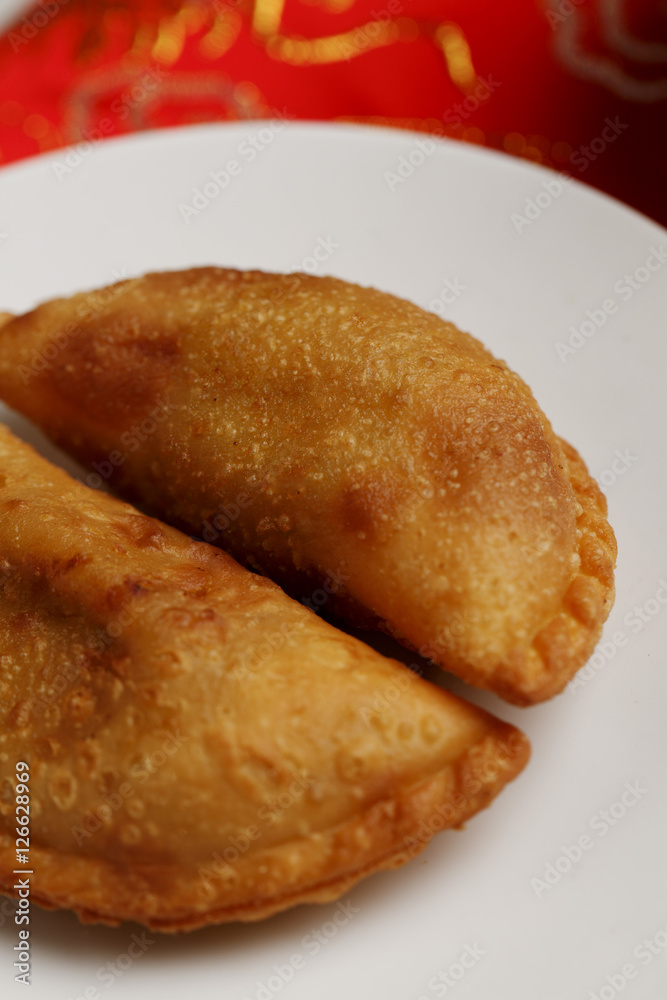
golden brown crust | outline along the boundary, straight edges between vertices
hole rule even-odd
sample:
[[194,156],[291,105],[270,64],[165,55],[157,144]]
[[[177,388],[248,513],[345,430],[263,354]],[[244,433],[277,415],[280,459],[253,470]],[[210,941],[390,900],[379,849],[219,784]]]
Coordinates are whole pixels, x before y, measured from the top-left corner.
[[[497,722],[492,732],[453,765],[373,806],[318,838],[310,837],[288,842],[228,866],[218,856],[201,865],[199,870],[184,871],[173,877],[148,865],[120,869],[105,859],[71,855],[62,857],[41,849],[33,850],[32,862],[38,875],[31,899],[47,908],[74,908],[82,921],[115,924],[126,918],[164,932],[188,931],[210,924],[232,921],[257,921],[299,903],[326,903],[336,899],[361,879],[377,871],[398,867],[416,856],[439,830],[460,827],[468,818],[489,805],[497,793],[524,767],[529,755],[529,742],[516,729]],[[13,843],[0,832],[0,872],[12,864]],[[252,889],[257,894],[250,902],[247,896]]]
[[472,337],[402,299],[330,278],[200,268],[125,281],[107,290],[54,301],[8,323],[0,334],[0,393],[116,489],[180,528],[199,534],[274,579],[293,594],[357,621],[373,622],[468,681],[523,705],[550,696],[562,687],[591,652],[612,602],[611,586],[578,566],[591,544],[591,530],[580,514],[581,497],[596,489],[581,464],[568,457],[526,384]]
[[[0,428],[0,791],[0,890],[11,893],[15,880],[14,764],[29,762],[32,898],[46,906],[73,908],[84,919],[114,922],[130,918],[164,930],[187,929],[222,920],[257,919],[298,902],[330,899],[366,873],[404,861],[440,827],[459,823],[485,805],[526,763],[528,743],[516,729],[432,686],[408,670],[331,627],[284,595],[274,583],[245,571],[220,550],[192,540],[111,497],[80,485]],[[443,808],[447,822],[420,827]]]
[[560,692],[575,672],[585,663],[598,639],[613,604],[615,594],[614,571],[617,549],[615,536],[607,520],[606,498],[589,474],[581,458],[573,447],[559,439],[567,465],[568,475],[581,510],[576,517],[578,568],[565,592],[561,609],[537,632],[529,649],[499,670],[494,683],[494,690],[516,704],[529,704],[545,700]]

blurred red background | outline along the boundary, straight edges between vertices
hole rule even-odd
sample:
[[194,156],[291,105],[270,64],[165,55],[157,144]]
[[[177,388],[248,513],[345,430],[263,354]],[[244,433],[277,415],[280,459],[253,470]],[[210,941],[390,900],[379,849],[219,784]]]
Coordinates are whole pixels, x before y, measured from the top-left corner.
[[660,0],[261,0],[139,0],[134,4],[95,0],[45,0],[20,12],[0,38],[0,164],[59,146],[173,124],[269,117],[277,113],[292,118],[363,122],[427,131],[490,147],[564,171],[610,194],[667,225],[667,4]]

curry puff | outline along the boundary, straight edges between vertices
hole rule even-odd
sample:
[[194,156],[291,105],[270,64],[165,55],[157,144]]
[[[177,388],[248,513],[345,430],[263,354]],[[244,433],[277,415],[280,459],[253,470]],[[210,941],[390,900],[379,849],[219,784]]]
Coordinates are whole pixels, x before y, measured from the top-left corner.
[[89,474],[172,524],[215,543],[280,584],[289,593],[357,624],[375,625],[467,681],[523,705],[558,693],[592,652],[612,604],[615,539],[606,519],[606,501],[575,450],[556,436],[525,383],[474,339],[436,316],[391,295],[330,278],[200,268],[124,281],[101,291],[53,301],[6,323],[0,333],[0,395],[88,466]]
[[2,429],[0,442],[0,890],[11,894],[17,881],[15,789],[29,767],[31,898],[46,907],[72,907],[84,921],[136,920],[156,929],[176,931],[233,919],[256,920],[297,903],[331,901],[372,871],[398,866],[419,851],[439,828],[462,825],[520,771],[528,757],[528,742],[519,731],[433,685],[329,625],[285,595],[275,584],[244,569],[217,548],[191,539],[110,496],[75,481]]

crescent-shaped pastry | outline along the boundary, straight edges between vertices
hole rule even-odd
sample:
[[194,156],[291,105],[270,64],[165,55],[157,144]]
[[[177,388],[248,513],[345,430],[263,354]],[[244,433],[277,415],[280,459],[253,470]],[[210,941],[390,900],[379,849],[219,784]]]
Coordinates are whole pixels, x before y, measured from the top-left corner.
[[470,336],[432,314],[393,296],[329,278],[201,268],[128,280],[101,291],[50,302],[6,324],[0,332],[0,396],[39,424],[54,441],[87,464],[91,474],[171,523],[214,542],[275,580],[292,594],[359,622],[373,623],[470,682],[524,705],[556,694],[591,654],[612,604],[615,539],[606,519],[606,502],[575,450],[556,437],[525,383]]
[[31,900],[47,907],[69,907],[87,921],[137,920],[159,930],[186,930],[217,921],[258,919],[297,903],[332,900],[371,871],[397,866],[418,852],[439,828],[459,825],[487,803],[525,765],[529,744],[519,731],[440,689],[332,627],[286,596],[275,584],[240,567],[224,552],[189,538],[108,495],[77,483],[1,428],[0,437],[0,891],[17,895],[23,865],[28,864]]

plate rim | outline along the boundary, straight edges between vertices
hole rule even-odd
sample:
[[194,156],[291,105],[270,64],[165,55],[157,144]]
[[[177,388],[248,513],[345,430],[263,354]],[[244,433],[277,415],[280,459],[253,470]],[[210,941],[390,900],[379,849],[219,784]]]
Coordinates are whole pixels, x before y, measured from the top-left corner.
[[[418,130],[379,124],[298,119],[290,121],[288,134],[299,133],[301,137],[315,136],[330,139],[337,135],[361,140],[370,144],[379,135],[389,140],[394,140],[420,137],[434,142],[439,149],[462,159],[470,158],[478,162],[487,162],[525,176],[545,177],[562,176],[564,172],[511,155],[503,151],[467,142],[447,136],[437,136]],[[213,136],[216,132],[245,134],[261,126],[261,122],[275,121],[275,116],[231,121],[217,121],[201,123],[185,123],[108,136],[96,141],[96,145],[111,152],[128,147],[177,141],[182,138]],[[589,197],[633,223],[648,226],[654,230],[657,238],[667,239],[667,227],[617,198],[570,174],[568,184],[581,197]],[[77,150],[78,146],[92,142],[85,140],[39,153],[0,165],[0,185],[5,177],[11,178],[23,172],[37,171]]]

